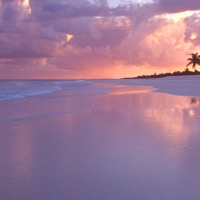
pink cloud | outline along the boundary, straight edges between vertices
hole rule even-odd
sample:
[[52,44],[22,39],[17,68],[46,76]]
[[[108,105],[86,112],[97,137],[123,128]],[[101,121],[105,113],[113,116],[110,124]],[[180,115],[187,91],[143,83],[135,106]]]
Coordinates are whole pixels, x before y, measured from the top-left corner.
[[[57,77],[75,78],[86,77],[104,78],[116,74],[112,77],[121,77],[130,74],[130,69],[134,74],[131,76],[138,75],[140,67],[143,71],[176,70],[184,69],[185,60],[190,53],[197,51],[200,44],[200,18],[198,14],[188,16],[184,16],[177,21],[173,21],[173,17],[169,18],[164,17],[163,14],[170,13],[176,13],[189,10],[196,10],[200,9],[200,3],[196,0],[187,1],[173,0],[156,0],[152,3],[140,5],[134,4],[119,5],[118,7],[114,8],[109,7],[106,0],[99,0],[92,3],[87,0],[69,0],[64,3],[60,0],[56,1],[50,0],[29,0],[29,5],[24,5],[22,1],[3,0],[0,8],[2,15],[0,21],[0,77],[40,78]],[[72,35],[71,39],[67,41],[67,35]]]

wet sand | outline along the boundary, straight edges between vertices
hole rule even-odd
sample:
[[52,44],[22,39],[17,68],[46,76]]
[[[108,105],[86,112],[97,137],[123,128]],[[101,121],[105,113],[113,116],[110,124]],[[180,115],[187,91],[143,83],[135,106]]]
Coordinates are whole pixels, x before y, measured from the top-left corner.
[[[131,200],[135,199],[144,200],[177,200],[200,199],[199,185],[200,181],[200,159],[199,155],[200,149],[200,107],[198,98],[194,100],[190,97],[184,97],[148,92],[139,92],[132,94],[127,94],[127,89],[119,92],[114,92],[108,95],[86,98],[85,103],[97,102],[93,106],[78,112],[53,115],[37,118],[28,118],[0,123],[0,138],[0,199],[13,200],[17,199],[24,200],[53,200],[57,199],[62,200],[93,200]],[[19,100],[17,104],[24,104],[30,114],[30,105],[34,106],[33,113],[41,110],[41,99],[31,98],[24,100]],[[42,104],[46,106],[43,111],[57,109],[52,107],[53,103],[49,99]],[[58,104],[59,111],[65,110],[65,99],[61,99],[63,103]],[[14,103],[11,101],[6,104],[8,108]],[[67,99],[73,104],[73,99]],[[20,115],[17,111],[13,115]]]

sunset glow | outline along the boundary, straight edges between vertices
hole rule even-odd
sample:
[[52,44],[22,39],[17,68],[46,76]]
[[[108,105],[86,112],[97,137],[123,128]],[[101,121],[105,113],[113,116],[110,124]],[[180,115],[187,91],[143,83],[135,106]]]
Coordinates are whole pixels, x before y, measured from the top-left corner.
[[67,34],[66,35],[67,41],[70,41],[73,37],[73,35]]
[[[183,0],[182,4],[177,4],[177,0],[172,3],[168,0],[148,1],[137,1],[133,4],[126,2],[115,7],[107,5],[104,0],[94,1],[83,0],[83,2],[76,0],[66,4],[62,0],[58,0],[56,5],[47,1],[45,4],[41,1],[26,0],[22,1],[6,1],[0,6],[3,13],[1,17],[2,25],[2,33],[0,36],[0,40],[2,48],[0,52],[0,78],[42,78],[46,77],[65,78],[117,78],[147,74],[160,73],[184,70],[187,63],[187,59],[191,53],[199,52],[200,18],[199,12],[200,8],[199,1],[195,0],[188,5],[188,1]],[[41,57],[47,60],[44,65],[41,61]],[[70,7],[77,8],[70,11]],[[36,68],[34,63],[38,63]],[[195,68],[199,69],[199,65]]]
[[190,38],[192,39],[192,40],[197,38],[197,34],[195,33],[193,33]]
[[161,17],[162,19],[162,17],[173,21],[177,23],[186,18],[193,15],[194,13],[195,12],[186,11],[184,12],[172,14],[167,14],[159,16],[157,17],[160,18]]
[[32,12],[31,9],[29,2],[29,0],[24,0],[23,2],[23,6],[26,8],[28,13],[30,14]]
[[29,0],[24,0],[23,3],[24,6],[29,6]]

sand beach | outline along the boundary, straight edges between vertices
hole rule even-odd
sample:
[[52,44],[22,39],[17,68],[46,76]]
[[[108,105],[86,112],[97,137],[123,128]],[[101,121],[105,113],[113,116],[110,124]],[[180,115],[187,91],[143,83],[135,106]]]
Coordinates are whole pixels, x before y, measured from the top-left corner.
[[0,107],[1,112],[0,119],[0,199],[13,200],[56,200],[106,200],[170,200],[177,200],[200,199],[199,185],[200,181],[200,126],[199,122],[200,114],[200,76],[169,78],[146,80],[103,80],[59,81],[40,82],[20,81],[1,81],[1,92],[7,95],[1,96]]

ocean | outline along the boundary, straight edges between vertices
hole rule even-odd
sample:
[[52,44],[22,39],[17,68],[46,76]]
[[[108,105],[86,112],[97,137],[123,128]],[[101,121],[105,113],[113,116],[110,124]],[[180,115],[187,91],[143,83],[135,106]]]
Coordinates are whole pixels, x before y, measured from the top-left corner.
[[[0,123],[12,121],[31,119],[51,116],[64,114],[82,111],[83,110],[92,108],[97,102],[90,97],[101,95],[109,94],[109,88],[102,85],[97,85],[94,81],[76,80],[0,80],[0,111],[1,109]],[[34,103],[40,101],[40,108],[36,111],[34,108]],[[60,105],[65,104],[65,109],[57,107],[55,109],[55,105]],[[11,107],[7,107],[6,104],[10,104],[10,100],[13,102]],[[48,104],[49,107],[45,109],[45,104]],[[51,93],[57,93],[54,95]]]
[[[170,80],[166,79],[158,80],[40,80],[18,80],[0,81],[0,199],[5,200],[110,200],[200,200],[199,186],[200,182],[200,125],[199,121],[200,115],[200,98],[194,95],[182,96],[176,93],[184,84],[184,88],[188,88],[189,93],[198,94],[196,89],[197,80]],[[177,95],[163,93],[168,90]],[[183,90],[187,94],[187,89]]]

